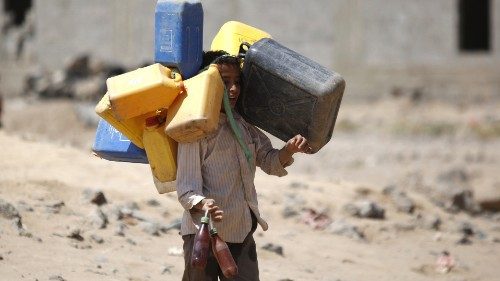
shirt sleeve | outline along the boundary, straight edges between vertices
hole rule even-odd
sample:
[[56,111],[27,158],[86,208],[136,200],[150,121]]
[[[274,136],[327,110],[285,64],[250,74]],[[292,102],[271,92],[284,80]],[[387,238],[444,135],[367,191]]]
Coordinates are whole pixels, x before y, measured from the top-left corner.
[[288,174],[284,167],[281,163],[279,159],[279,150],[272,147],[270,139],[261,131],[257,128],[250,125],[249,130],[255,144],[255,149],[256,165],[262,169],[266,173],[271,175],[275,175],[280,177],[284,176]]
[[178,199],[184,209],[189,210],[195,205],[199,203],[204,198],[202,191],[203,184],[201,166],[202,157],[201,152],[201,146],[200,142],[194,142],[190,143],[178,143],[177,164],[177,193]]

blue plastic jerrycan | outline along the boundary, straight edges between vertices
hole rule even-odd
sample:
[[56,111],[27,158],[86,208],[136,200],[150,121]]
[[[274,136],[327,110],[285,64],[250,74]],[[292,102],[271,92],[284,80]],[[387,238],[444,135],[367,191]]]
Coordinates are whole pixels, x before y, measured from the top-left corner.
[[197,74],[202,62],[203,32],[203,10],[201,1],[197,0],[180,1],[178,0],[158,0],[156,5],[155,16],[155,61],[170,68],[176,68],[181,74],[183,79],[187,79]]
[[95,154],[100,157],[107,160],[121,162],[143,163],[147,165],[148,161],[145,150],[140,148],[135,145],[120,132],[103,119],[100,119],[97,127],[95,140],[92,149]]

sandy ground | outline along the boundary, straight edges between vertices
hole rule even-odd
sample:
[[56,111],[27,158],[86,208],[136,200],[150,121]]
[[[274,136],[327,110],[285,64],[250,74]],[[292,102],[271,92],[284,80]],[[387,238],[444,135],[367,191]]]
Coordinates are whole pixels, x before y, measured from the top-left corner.
[[[485,281],[499,280],[500,271],[500,216],[496,213],[481,213],[473,215],[463,211],[451,213],[436,205],[419,186],[435,186],[438,176],[456,168],[467,175],[467,184],[478,198],[500,191],[500,141],[498,104],[464,105],[449,105],[427,102],[413,103],[403,98],[368,104],[343,104],[332,142],[316,154],[298,156],[287,177],[277,178],[258,173],[256,178],[260,207],[270,226],[267,232],[257,229],[256,238],[262,280],[326,280],[330,281],[383,280],[422,280]],[[5,100],[4,127],[0,132],[0,199],[14,206],[22,219],[23,231],[18,230],[11,219],[0,216],[0,280],[180,280],[183,270],[182,241],[175,228],[152,235],[149,226],[174,223],[183,214],[174,194],[158,195],[153,185],[148,165],[110,162],[94,157],[90,150],[95,128],[86,126],[75,113],[75,105],[68,101],[39,102],[20,99]],[[385,209],[385,219],[355,218],[344,207],[359,200],[371,200]],[[390,185],[405,192],[415,205],[414,213],[401,212],[383,190]],[[455,261],[450,271],[444,274],[436,269],[436,262],[441,252],[447,250]],[[109,202],[99,208],[85,197],[85,189],[102,191]],[[322,213],[327,223],[324,229],[315,229],[305,218],[310,210]],[[97,209],[106,215],[109,222],[104,229],[94,224]],[[441,225],[437,230],[417,222],[439,216]],[[135,210],[134,216],[118,219],[116,210],[125,206]],[[460,229],[466,222],[473,230],[466,243],[456,243],[465,236]],[[352,230],[339,233],[333,228],[340,223]],[[282,254],[264,249],[269,245],[282,248]],[[353,229],[363,234],[364,239],[352,234]],[[80,236],[69,237],[77,229]],[[272,139],[278,147],[281,141]]]

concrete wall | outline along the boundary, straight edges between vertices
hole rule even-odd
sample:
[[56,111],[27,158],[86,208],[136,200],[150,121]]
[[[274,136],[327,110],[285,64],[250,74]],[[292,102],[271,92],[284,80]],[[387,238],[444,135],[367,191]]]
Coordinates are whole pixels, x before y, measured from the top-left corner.
[[[45,0],[37,2],[36,8],[37,44],[40,50],[39,62],[50,68],[55,68],[61,65],[61,60],[83,52],[91,52],[101,58],[131,64],[136,64],[153,59],[154,12],[156,1],[152,0],[90,0],[86,1],[72,0]],[[303,1],[291,0],[260,1],[220,0],[204,0],[204,49],[209,49],[211,41],[220,27],[229,20],[238,20],[265,30],[282,43],[328,66],[332,64],[332,48],[333,34],[330,25],[331,14],[334,8],[334,1],[319,1],[315,4],[307,4]],[[305,19],[314,15],[313,21]]]
[[[422,91],[431,96],[500,96],[500,26],[500,0],[492,0],[492,50],[488,53],[461,53],[458,47],[458,0],[423,0],[411,1],[389,0],[321,0],[308,1],[298,0],[203,0],[204,12],[204,49],[208,49],[212,39],[222,24],[230,20],[238,20],[267,31],[277,40],[286,46],[345,76],[348,84],[346,98],[374,98],[386,95],[398,88]],[[153,33],[155,0],[35,0],[34,6],[36,19],[35,62],[49,69],[61,68],[65,60],[79,54],[87,52],[107,61],[119,62],[132,67],[153,60],[154,42]]]
[[333,32],[339,40],[334,40],[334,68],[345,76],[350,90],[355,98],[377,98],[397,91],[410,92],[419,92],[427,96],[454,100],[458,97],[474,100],[484,100],[500,97],[500,55],[499,42],[500,28],[499,21],[500,13],[498,0],[492,0],[492,50],[488,52],[478,52],[466,53],[459,50],[459,29],[458,0],[432,1],[428,0],[412,1],[386,0],[338,0],[333,20]]
[[77,54],[84,53],[91,53],[101,59],[123,63],[127,65],[136,65],[145,61],[152,61],[153,55],[153,36],[154,12],[156,1],[148,0],[44,0],[35,2],[36,16],[36,40],[39,51],[39,63],[52,69],[61,67],[62,62]]

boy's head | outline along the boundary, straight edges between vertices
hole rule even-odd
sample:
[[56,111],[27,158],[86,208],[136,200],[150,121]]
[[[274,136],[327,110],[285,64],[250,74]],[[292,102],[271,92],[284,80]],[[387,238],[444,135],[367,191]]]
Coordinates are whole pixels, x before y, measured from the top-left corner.
[[202,67],[203,68],[210,64],[216,64],[226,88],[228,92],[229,100],[232,109],[234,108],[240,93],[241,75],[241,71],[240,66],[241,62],[239,58],[234,56],[229,55],[224,51],[209,51],[204,53]]

